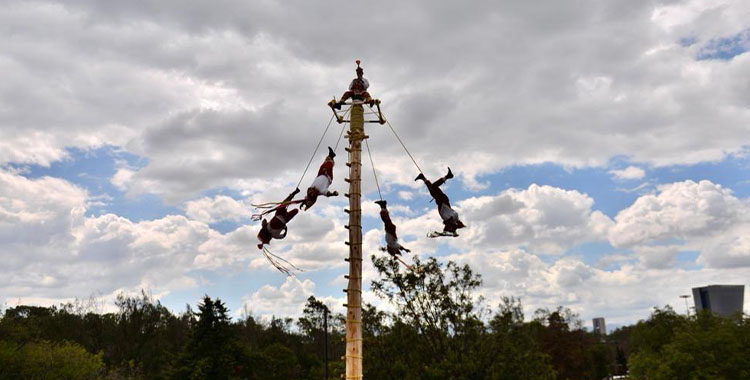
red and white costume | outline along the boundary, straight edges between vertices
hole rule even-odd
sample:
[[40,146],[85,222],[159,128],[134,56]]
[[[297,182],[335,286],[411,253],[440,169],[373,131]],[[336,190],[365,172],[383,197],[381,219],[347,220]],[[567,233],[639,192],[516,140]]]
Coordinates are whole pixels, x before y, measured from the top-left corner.
[[317,176],[310,187],[315,189],[319,195],[325,195],[329,192],[329,188],[332,183],[333,179],[333,173],[334,159],[330,156],[325,159],[322,165],[321,165]]
[[384,202],[386,201],[382,201],[381,209],[380,214],[382,221],[384,222],[386,246],[385,251],[392,255],[400,255],[402,250],[408,252],[410,251],[404,247],[399,243],[395,225],[390,218],[389,213],[385,207]]

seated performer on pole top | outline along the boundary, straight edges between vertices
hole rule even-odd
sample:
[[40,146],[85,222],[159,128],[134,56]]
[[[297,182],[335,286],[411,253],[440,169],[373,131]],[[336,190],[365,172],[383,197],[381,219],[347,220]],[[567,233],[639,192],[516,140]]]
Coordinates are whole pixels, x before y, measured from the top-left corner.
[[349,90],[344,93],[339,101],[333,106],[337,109],[341,109],[341,105],[350,98],[357,100],[362,100],[366,102],[371,106],[374,105],[374,101],[366,90],[369,88],[369,81],[363,77],[363,70],[360,66],[360,61],[356,60],[357,68],[356,70],[357,78],[353,79],[349,86]]
[[336,156],[332,148],[328,147],[329,153],[321,165],[317,176],[310,187],[307,190],[306,196],[302,201],[303,205],[299,208],[305,207],[305,211],[314,205],[319,195],[322,195],[328,197],[339,195],[337,191],[332,192],[328,190],[333,180],[334,157]]
[[295,195],[301,191],[296,189],[288,195],[280,205],[276,207],[274,215],[270,222],[265,219],[262,220],[262,227],[257,236],[260,242],[257,246],[259,249],[263,249],[263,245],[270,244],[271,239],[284,239],[287,234],[287,225],[300,210],[296,209],[289,211],[287,209]]
[[396,227],[390,218],[389,213],[386,207],[388,201],[380,200],[374,202],[381,207],[380,215],[385,227],[385,232],[386,248],[380,248],[395,257],[397,255],[401,255],[401,251],[410,252],[410,250],[400,245],[396,232]]
[[444,228],[442,233],[431,234],[432,237],[439,236],[459,236],[456,232],[457,229],[464,228],[465,226],[459,219],[457,212],[451,208],[449,199],[445,193],[439,187],[449,179],[454,177],[449,167],[448,169],[448,173],[433,183],[426,179],[423,173],[420,173],[414,180],[423,180],[431,195],[435,200],[437,205],[439,214],[443,220]]

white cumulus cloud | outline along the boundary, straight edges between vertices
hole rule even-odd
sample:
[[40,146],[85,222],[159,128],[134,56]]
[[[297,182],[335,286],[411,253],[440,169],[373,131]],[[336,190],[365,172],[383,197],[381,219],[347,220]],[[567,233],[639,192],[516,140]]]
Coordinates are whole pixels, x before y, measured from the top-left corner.
[[734,196],[730,190],[706,180],[695,182],[689,180],[660,186],[658,193],[641,196],[629,207],[619,212],[615,218],[616,223],[609,233],[609,239],[616,246],[628,246],[656,240],[683,239],[710,235],[722,231],[736,222],[740,216],[744,206],[742,202]]
[[645,171],[638,167],[633,166],[629,166],[624,169],[614,170],[610,170],[609,173],[613,175],[616,179],[625,180],[629,180],[640,179],[645,176]]
[[208,197],[204,197],[199,199],[186,202],[185,207],[185,212],[188,217],[206,223],[212,223],[225,220],[232,221],[238,221],[244,218],[249,218],[252,214],[252,206],[243,202],[227,196],[217,196],[212,198]]
[[274,316],[279,317],[293,317],[301,315],[305,302],[309,296],[314,295],[315,283],[309,279],[301,280],[295,277],[287,277],[280,286],[264,285],[260,289],[244,298],[244,304],[247,309],[266,318]]
[[593,209],[594,201],[591,197],[574,190],[566,190],[549,186],[530,185],[528,189],[509,189],[495,196],[472,198],[459,202],[461,215],[470,224],[465,233],[474,237],[476,243],[486,247],[503,247],[524,246],[538,253],[559,254],[583,241],[597,241],[605,239],[606,233],[612,222],[608,217],[599,211]]

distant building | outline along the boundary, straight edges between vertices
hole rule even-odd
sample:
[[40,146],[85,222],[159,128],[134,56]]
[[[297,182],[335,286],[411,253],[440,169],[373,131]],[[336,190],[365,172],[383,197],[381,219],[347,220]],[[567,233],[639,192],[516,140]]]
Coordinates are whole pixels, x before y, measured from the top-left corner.
[[692,289],[695,306],[696,311],[706,310],[710,310],[715,313],[722,316],[730,316],[736,313],[742,313],[744,306],[744,285],[709,285],[709,286],[694,288]]
[[598,318],[594,318],[593,321],[593,332],[602,335],[607,335],[605,320],[602,316]]

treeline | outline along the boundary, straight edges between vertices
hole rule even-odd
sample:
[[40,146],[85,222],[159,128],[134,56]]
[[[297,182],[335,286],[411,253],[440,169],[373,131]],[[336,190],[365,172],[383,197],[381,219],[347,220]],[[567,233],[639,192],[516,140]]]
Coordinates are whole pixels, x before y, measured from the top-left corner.
[[[374,292],[394,305],[395,312],[385,312],[367,304],[363,311],[365,379],[385,380],[466,379],[585,379],[600,380],[609,376],[629,374],[631,379],[750,379],[750,320],[742,316],[728,320],[705,313],[686,318],[669,308],[656,309],[648,319],[617,330],[605,337],[584,331],[579,317],[566,308],[539,309],[526,321],[520,300],[506,297],[492,310],[474,292],[481,284],[481,278],[468,267],[452,263],[442,264],[433,258],[415,264],[416,272],[403,272],[398,263],[385,258],[372,258],[380,278],[372,283]],[[233,321],[222,301],[205,296],[194,311],[191,307],[176,315],[144,293],[138,297],[118,297],[116,313],[92,313],[70,305],[49,308],[29,306],[8,307],[0,320],[0,379],[266,379],[271,380],[324,379],[324,315],[327,307],[311,295],[299,320],[276,318],[264,322],[250,315]],[[329,379],[339,379],[344,370],[343,315],[336,314],[329,317]]]

